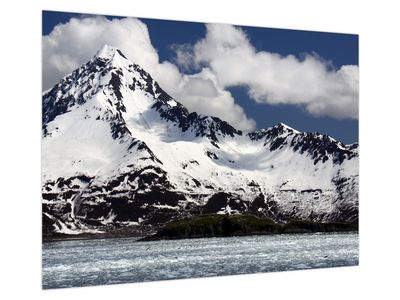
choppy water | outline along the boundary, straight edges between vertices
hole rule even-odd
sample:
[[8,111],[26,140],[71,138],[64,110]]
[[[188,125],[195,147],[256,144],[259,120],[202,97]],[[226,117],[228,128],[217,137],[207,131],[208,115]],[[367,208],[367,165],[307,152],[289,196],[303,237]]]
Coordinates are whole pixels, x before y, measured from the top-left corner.
[[333,234],[307,234],[285,235],[255,236],[195,239],[166,241],[136,242],[134,238],[115,239],[62,241],[43,244],[43,288],[55,288],[85,286],[120,283],[149,281],[170,279],[278,271],[358,265],[358,233],[335,233]]

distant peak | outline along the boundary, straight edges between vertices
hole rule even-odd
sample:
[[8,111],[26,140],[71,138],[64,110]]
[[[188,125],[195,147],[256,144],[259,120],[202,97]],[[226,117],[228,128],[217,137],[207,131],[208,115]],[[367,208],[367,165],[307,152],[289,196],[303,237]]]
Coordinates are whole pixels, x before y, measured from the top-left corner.
[[106,44],[99,50],[98,50],[95,56],[95,57],[99,58],[108,59],[112,59],[116,54],[126,59],[125,55],[117,48]]

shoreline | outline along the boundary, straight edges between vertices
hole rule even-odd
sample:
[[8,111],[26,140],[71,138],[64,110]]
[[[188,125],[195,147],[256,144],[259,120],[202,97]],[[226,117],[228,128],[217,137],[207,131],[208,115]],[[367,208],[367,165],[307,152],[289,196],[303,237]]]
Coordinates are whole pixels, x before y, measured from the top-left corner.
[[162,241],[175,240],[196,239],[219,238],[235,237],[256,236],[270,236],[277,235],[275,236],[286,235],[290,235],[313,234],[359,234],[359,230],[348,230],[344,231],[330,231],[302,232],[280,233],[265,234],[261,233],[246,234],[242,234],[226,236],[197,236],[181,238],[159,239],[144,240],[150,236],[146,236],[96,236],[90,237],[88,236],[76,238],[71,237],[63,237],[52,239],[42,239],[42,244],[45,244],[57,242],[74,241],[97,240],[127,239],[136,238],[135,242],[144,242],[159,241],[164,240]]
[[135,228],[126,229],[121,231],[100,233],[84,233],[75,235],[61,234],[57,234],[53,236],[42,236],[42,244],[55,242],[112,239],[135,238],[135,241],[142,242],[164,240],[193,239],[220,237],[243,236],[274,235],[323,233],[346,233],[350,232],[359,234],[358,223],[325,223],[306,221],[291,221],[287,223],[275,223],[269,219],[259,218],[249,215],[235,215],[231,216],[211,215],[200,216],[174,221],[167,224],[162,227],[157,226],[150,230],[140,231]]
[[92,234],[94,235],[86,234],[80,234],[76,235],[64,235],[59,237],[49,238],[42,238],[42,244],[55,242],[74,241],[93,240],[112,239],[136,238],[139,239],[146,237],[146,235],[137,236],[135,235],[127,235],[123,236],[119,235],[110,235],[104,234],[106,235]]
[[159,227],[152,227],[154,228],[146,227],[127,227],[106,231],[99,233],[91,233],[87,232],[78,234],[72,234],[56,233],[52,235],[42,235],[42,244],[54,242],[58,241],[81,240],[90,240],[105,239],[128,238],[138,238],[138,239],[155,234],[158,231]]

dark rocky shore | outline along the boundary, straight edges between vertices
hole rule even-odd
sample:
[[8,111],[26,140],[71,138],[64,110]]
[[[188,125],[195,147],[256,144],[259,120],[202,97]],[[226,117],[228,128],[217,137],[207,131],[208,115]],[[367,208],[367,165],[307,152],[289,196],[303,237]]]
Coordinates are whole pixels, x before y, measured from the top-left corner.
[[140,241],[146,241],[170,239],[183,239],[192,238],[215,237],[254,235],[284,234],[327,232],[350,232],[358,231],[358,223],[322,223],[307,221],[298,221],[294,220],[284,224],[280,224],[266,218],[259,218],[252,215],[217,215],[204,215],[175,221],[170,223],[159,229],[156,234],[144,237]]
[[77,240],[96,239],[119,238],[137,238],[139,239],[148,236],[154,235],[157,231],[158,227],[148,226],[126,226],[128,227],[114,228],[103,228],[102,232],[96,233],[91,233],[69,234],[54,233],[48,234],[43,234],[42,238],[42,242],[48,242],[68,240]]

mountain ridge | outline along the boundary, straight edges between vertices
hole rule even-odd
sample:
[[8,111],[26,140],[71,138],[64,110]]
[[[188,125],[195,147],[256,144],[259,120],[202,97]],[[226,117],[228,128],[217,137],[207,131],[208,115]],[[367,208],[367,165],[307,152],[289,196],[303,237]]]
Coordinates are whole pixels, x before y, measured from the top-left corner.
[[204,213],[238,213],[249,212],[283,222],[292,218],[322,221],[353,221],[358,219],[358,145],[346,145],[328,136],[314,133],[302,133],[282,123],[266,129],[244,133],[219,118],[191,112],[162,89],[149,73],[136,64],[131,63],[119,49],[105,45],[91,60],[60,80],[53,88],[43,93],[43,181],[43,212],[47,219],[46,231],[50,234],[59,232],[71,234],[94,231],[104,231],[108,227],[135,226],[143,225],[158,226],[175,218]]

